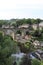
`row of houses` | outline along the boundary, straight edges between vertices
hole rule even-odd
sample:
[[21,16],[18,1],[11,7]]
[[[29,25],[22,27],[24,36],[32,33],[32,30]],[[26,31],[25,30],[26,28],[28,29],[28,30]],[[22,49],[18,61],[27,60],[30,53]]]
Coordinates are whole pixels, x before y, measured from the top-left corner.
[[[24,24],[22,25],[21,25],[17,28],[29,28],[31,26],[29,24]],[[37,24],[32,24],[31,27],[35,30],[37,29]],[[39,23],[39,29],[41,30],[43,27],[43,22]]]
[[[19,26],[17,27],[19,28],[29,28],[31,26],[28,24],[23,24]],[[12,25],[5,24],[7,25],[2,25],[2,28],[14,28],[14,26]],[[31,27],[36,30],[37,28],[37,24],[32,24]],[[43,27],[43,22],[40,22],[39,25],[39,29],[42,29]]]

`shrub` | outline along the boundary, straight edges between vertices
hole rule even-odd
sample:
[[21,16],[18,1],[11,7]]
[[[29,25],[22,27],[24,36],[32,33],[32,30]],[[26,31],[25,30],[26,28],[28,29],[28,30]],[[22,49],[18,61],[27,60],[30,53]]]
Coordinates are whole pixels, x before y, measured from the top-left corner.
[[33,65],[40,65],[41,63],[39,60],[35,59],[33,59],[31,63]]

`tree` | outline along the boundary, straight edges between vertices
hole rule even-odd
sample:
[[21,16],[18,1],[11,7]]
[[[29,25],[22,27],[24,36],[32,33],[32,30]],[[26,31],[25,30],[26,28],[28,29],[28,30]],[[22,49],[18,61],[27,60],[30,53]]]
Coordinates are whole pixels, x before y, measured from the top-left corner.
[[29,53],[34,50],[32,49],[34,48],[32,44],[32,43],[31,39],[30,41],[25,43],[22,47],[20,47],[22,51],[23,52],[27,54],[22,58],[22,63],[21,61],[20,65],[31,65],[30,53],[29,55]]
[[22,19],[16,21],[16,25],[18,28],[18,26],[23,24],[24,20],[23,19],[21,20]]
[[34,34],[32,34],[36,37],[41,37],[41,35],[42,35],[40,30],[35,30]]
[[1,28],[4,23],[3,20],[0,20],[0,26]]
[[32,24],[32,22],[30,18],[26,20],[26,23],[30,25]]
[[2,27],[2,25],[8,24],[8,20],[0,20],[0,27]]
[[19,30],[15,33],[20,34],[21,34],[21,31]]
[[32,41],[30,41],[25,43],[21,44],[23,43],[18,43],[18,45],[20,48],[21,52],[26,53],[31,53],[29,52],[33,51],[34,47],[32,43]]
[[0,31],[0,42],[2,42],[3,38],[3,32]]
[[20,65],[31,65],[31,59],[29,59],[27,55],[22,58],[22,63],[21,61]]
[[[16,53],[16,42],[12,40],[10,37],[7,36],[4,36],[2,34],[0,34],[0,39],[1,39],[1,42],[0,42],[0,65],[12,65],[12,62],[10,61],[11,60],[11,55],[12,53]],[[2,37],[1,37],[2,36]]]
[[31,40],[30,41],[25,43],[24,45],[26,49],[26,52],[29,53],[32,51],[33,51],[34,47]]
[[32,65],[41,65],[41,62],[39,60],[35,59],[32,60]]
[[36,21],[38,32],[39,30],[39,23],[42,21],[40,19],[36,19]]

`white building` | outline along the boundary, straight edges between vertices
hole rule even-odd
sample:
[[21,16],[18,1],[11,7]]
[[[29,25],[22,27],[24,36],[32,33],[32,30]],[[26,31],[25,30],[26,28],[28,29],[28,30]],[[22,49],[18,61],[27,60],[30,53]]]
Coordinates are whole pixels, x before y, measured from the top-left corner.
[[28,28],[29,26],[29,24],[24,24],[22,25],[21,25],[17,28]]
[[33,24],[32,26],[35,31],[37,28],[37,24]]
[[33,44],[35,48],[39,48],[40,46],[40,42],[37,40],[36,39],[33,43]]
[[43,27],[43,22],[42,21],[39,25],[40,29],[41,31]]

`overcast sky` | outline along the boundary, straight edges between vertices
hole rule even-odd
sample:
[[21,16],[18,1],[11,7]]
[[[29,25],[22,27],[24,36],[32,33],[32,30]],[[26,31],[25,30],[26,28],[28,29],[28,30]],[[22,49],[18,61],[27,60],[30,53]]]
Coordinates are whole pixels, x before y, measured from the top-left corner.
[[43,20],[43,0],[0,0],[0,19],[5,19],[18,18],[42,18]]

